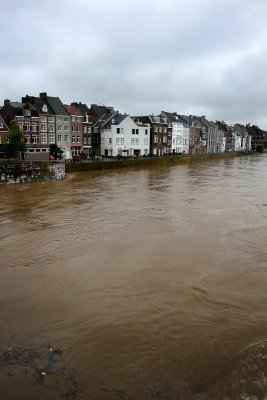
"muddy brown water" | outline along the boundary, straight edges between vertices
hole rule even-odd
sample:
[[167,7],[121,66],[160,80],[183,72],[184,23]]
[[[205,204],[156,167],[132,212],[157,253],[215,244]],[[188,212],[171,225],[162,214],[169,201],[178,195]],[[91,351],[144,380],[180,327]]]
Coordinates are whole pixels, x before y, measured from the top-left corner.
[[83,399],[102,400],[125,399],[137,400],[158,399],[267,399],[267,244],[267,155],[254,155],[243,157],[167,167],[70,174],[65,181],[0,186],[0,400],[32,400]]

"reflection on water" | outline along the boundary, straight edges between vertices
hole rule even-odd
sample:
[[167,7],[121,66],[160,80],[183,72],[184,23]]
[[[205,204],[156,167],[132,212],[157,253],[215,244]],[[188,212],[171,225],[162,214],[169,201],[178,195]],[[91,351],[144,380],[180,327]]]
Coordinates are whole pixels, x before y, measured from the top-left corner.
[[[95,399],[242,399],[267,397],[266,378],[267,296],[266,291],[267,249],[267,189],[266,184],[267,158],[264,154],[246,157],[159,168],[73,174],[63,182],[50,182],[0,187],[0,333],[0,392],[3,399],[56,399],[60,398]],[[49,368],[49,349],[59,349],[56,367]]]

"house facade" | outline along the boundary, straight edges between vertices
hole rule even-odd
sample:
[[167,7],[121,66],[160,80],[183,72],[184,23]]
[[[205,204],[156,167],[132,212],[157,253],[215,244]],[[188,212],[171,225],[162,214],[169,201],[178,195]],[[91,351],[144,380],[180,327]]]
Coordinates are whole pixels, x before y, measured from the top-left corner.
[[93,129],[99,128],[101,136],[101,155],[107,157],[115,157],[119,156],[124,157],[128,156],[133,157],[137,157],[147,155],[149,154],[149,149],[150,145],[149,134],[150,126],[145,124],[137,124],[128,114],[122,114],[118,112],[108,113],[99,119],[93,127]]
[[250,126],[250,124],[249,123],[246,127],[248,133],[250,137],[251,143],[251,149],[255,151],[261,152],[264,151],[265,147],[265,131],[264,131],[257,126],[255,125]]
[[93,140],[92,135],[92,125],[93,125],[92,121],[90,121],[89,109],[86,104],[79,102],[74,102],[70,104],[80,111],[80,112],[83,118],[83,125],[82,129],[83,135],[83,143],[82,152],[85,157],[88,158],[92,156],[92,144]]
[[172,113],[162,111],[161,116],[164,120],[168,122],[172,128],[172,140],[171,153],[180,154],[189,154],[189,148],[190,144],[189,139],[190,128],[187,120],[180,115],[179,116],[176,112]]
[[166,119],[161,116],[147,115],[149,116],[136,116],[132,117],[136,124],[142,124],[150,126],[150,143],[149,156],[163,156],[171,154],[172,144],[172,126],[168,123]]
[[70,117],[70,130],[71,134],[70,147],[70,151],[71,157],[78,156],[82,153],[83,143],[83,118],[82,114],[79,109],[72,105],[65,105],[65,108],[68,113]]
[[11,120],[16,120],[21,130],[24,131],[26,138],[26,158],[41,158],[48,159],[51,145],[59,147],[65,157],[70,150],[70,118],[62,103],[58,97],[51,97],[44,93],[40,93],[39,97],[31,96],[27,95],[23,97],[21,102],[12,102],[8,100],[4,100],[4,105],[1,110],[1,114],[8,125],[10,125]]
[[114,113],[114,107],[108,107],[103,105],[91,104],[91,106],[89,109],[89,120],[92,124],[92,156],[97,156],[101,155],[101,131],[100,127],[101,123],[100,119],[104,120],[104,119],[109,117],[110,115]]

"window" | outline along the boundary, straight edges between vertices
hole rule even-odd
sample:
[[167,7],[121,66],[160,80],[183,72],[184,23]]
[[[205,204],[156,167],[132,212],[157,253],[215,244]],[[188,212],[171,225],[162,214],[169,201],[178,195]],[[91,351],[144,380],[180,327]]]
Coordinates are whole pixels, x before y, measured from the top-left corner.
[[163,143],[167,143],[167,136],[163,136]]
[[154,136],[154,143],[158,143],[158,136]]
[[75,138],[76,140],[75,136],[72,136],[72,143],[75,143]]
[[65,134],[64,137],[64,141],[67,142],[69,141],[69,136]]
[[44,113],[48,112],[48,109],[46,104],[44,104],[42,108],[42,110]]
[[51,124],[49,124],[48,127],[49,132],[53,132],[54,130],[54,126]]
[[57,137],[58,142],[62,142],[62,136],[60,133]]
[[87,133],[87,126],[84,126],[83,128],[83,132],[86,133]]
[[76,126],[76,131],[79,132],[80,132],[80,127],[78,126]]
[[139,129],[136,129],[136,134],[139,134]]
[[109,144],[112,144],[112,138],[109,138]]
[[124,138],[116,138],[116,145],[124,145]]
[[162,132],[162,126],[159,127],[159,132]]
[[145,135],[149,134],[148,133],[148,129],[145,129]]
[[120,128],[118,128],[116,130],[118,135],[119,133],[120,135]]
[[33,124],[32,127],[32,132],[36,132],[37,128],[36,130],[36,124]]
[[158,126],[154,126],[154,132],[158,132]]
[[68,126],[65,125],[64,127],[64,131],[68,131]]
[[88,137],[88,144],[91,144],[91,137]]
[[75,132],[75,126],[72,126],[72,132]]
[[50,117],[49,116],[48,121],[53,123],[54,121],[54,117]]
[[55,138],[54,134],[49,134],[49,143],[54,143],[55,142]]
[[144,141],[144,145],[148,145],[148,138],[145,138]]
[[98,128],[96,127],[94,127],[94,132],[98,132]]
[[77,136],[77,140],[76,138],[77,143],[80,143],[80,136]]
[[47,143],[47,135],[45,134],[41,134],[41,143],[43,144]]
[[165,133],[167,133],[167,128],[165,126],[163,129],[164,134]]
[[135,129],[132,129],[132,134],[135,134]]
[[124,134],[124,128],[120,128],[121,130],[121,134]]
[[46,125],[45,124],[41,124],[41,132],[45,132],[46,130]]
[[41,117],[41,122],[46,122],[46,117]]
[[139,145],[139,138],[132,138],[131,140],[131,144],[134,145]]
[[68,122],[68,118],[66,117],[64,117],[64,122]]
[[62,130],[62,126],[60,125],[58,125],[57,128],[58,131],[61,131]]

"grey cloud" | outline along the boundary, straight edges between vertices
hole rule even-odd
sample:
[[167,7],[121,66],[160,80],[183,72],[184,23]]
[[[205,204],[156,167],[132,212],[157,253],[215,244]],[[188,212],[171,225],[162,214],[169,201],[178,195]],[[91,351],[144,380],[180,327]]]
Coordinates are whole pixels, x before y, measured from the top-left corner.
[[1,12],[3,23],[2,54],[0,64],[0,83],[2,98],[18,99],[27,93],[36,94],[42,91],[61,97],[64,102],[76,100],[111,104],[128,113],[159,113],[162,109],[184,113],[206,114],[209,119],[224,119],[228,121],[251,122],[267,126],[264,107],[267,99],[266,89],[267,37],[267,4],[265,0],[248,1],[244,0],[230,1],[198,0],[138,0],[126,2],[120,0],[96,2],[85,0],[70,1],[66,0],[35,2],[28,0],[3,1]]

